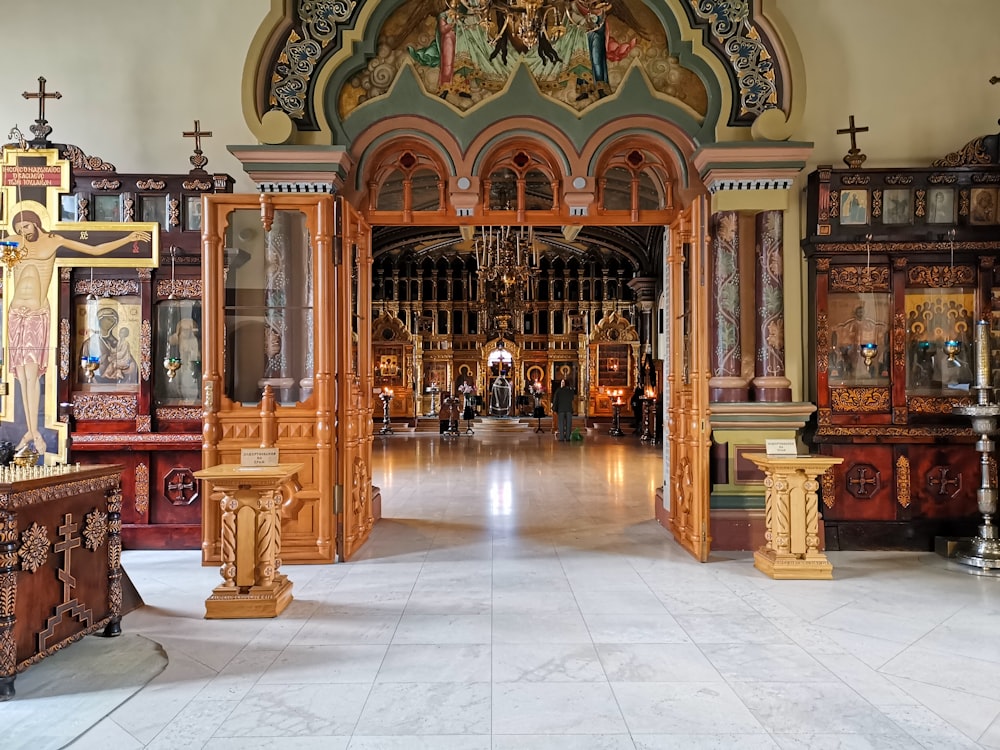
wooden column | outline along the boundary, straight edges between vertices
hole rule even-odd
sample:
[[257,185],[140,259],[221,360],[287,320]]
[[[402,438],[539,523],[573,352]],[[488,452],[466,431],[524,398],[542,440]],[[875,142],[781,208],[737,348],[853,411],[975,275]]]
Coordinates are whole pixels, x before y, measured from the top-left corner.
[[766,524],[765,543],[754,554],[754,566],[773,579],[832,579],[832,565],[819,547],[818,477],[830,467],[841,463],[844,459],[824,456],[772,456],[765,454],[747,453],[743,456],[756,464],[765,474],[765,516]]

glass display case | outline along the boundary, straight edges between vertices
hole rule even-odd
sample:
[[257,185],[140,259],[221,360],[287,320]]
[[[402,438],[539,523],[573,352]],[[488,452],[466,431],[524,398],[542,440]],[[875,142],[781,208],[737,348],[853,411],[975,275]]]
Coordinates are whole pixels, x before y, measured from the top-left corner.
[[157,336],[154,365],[161,367],[161,376],[156,379],[155,398],[158,406],[201,406],[201,338],[202,326],[201,303],[197,300],[168,300],[158,302],[156,308]]
[[958,289],[908,288],[905,299],[906,325],[906,387],[908,396],[947,397],[951,395],[967,395],[974,380],[973,346],[975,297],[973,289]]
[[311,292],[312,256],[304,214],[294,211],[276,210],[270,232],[262,230],[259,210],[238,210],[233,212],[226,234],[225,323],[225,392],[232,400],[246,404],[258,404],[264,385],[272,385],[278,404],[289,405],[306,400],[312,390],[313,358],[313,312]]

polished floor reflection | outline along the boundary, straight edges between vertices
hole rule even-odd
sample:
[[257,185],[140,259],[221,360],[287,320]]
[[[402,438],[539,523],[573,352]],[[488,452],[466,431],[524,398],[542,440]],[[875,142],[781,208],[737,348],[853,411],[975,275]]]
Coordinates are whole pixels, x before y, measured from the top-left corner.
[[127,616],[124,629],[162,643],[170,661],[165,671],[71,746],[75,748],[300,748],[336,750],[657,750],[668,748],[1000,748],[999,638],[1000,579],[969,574],[928,553],[831,553],[835,580],[774,582],[753,569],[751,553],[717,553],[707,565],[692,561],[653,520],[652,493],[663,469],[659,450],[605,437],[567,444],[534,434],[518,438],[415,436],[375,440],[375,473],[384,495],[384,518],[357,559],[348,564],[286,567],[296,599],[276,620],[205,621],[203,603],[219,575],[214,568],[200,568],[198,552],[127,552],[124,563],[148,606]]

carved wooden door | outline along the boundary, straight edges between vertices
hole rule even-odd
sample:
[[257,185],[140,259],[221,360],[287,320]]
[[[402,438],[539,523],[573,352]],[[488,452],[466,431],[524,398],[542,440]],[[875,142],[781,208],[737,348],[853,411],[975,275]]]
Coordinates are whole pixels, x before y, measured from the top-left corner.
[[667,464],[668,485],[664,490],[670,506],[669,527],[676,540],[700,561],[707,561],[711,543],[709,514],[710,498],[708,477],[710,437],[708,398],[709,360],[708,277],[707,202],[699,199],[670,226],[667,254],[667,285],[671,305],[668,390],[664,395],[667,408],[668,453]]
[[334,203],[333,271],[334,277],[333,332],[336,430],[335,435],[335,450],[338,479],[336,489],[338,559],[345,562],[362,546],[369,536],[375,521],[372,503],[371,461],[373,392],[374,384],[371,331],[371,229],[359,212],[339,196]]

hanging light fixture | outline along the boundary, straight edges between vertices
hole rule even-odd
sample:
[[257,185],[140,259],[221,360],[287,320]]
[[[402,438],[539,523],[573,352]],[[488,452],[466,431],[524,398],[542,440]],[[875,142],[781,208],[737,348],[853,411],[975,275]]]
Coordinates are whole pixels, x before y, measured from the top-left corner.
[[[177,324],[173,319],[175,312],[174,306],[170,306],[168,315],[172,318],[168,327],[171,332],[168,338],[168,343],[162,364],[167,374],[168,382],[172,382],[181,366],[179,342],[170,340],[178,338]],[[170,290],[167,299],[171,301],[176,300],[175,285],[175,268],[176,246],[172,245],[169,250],[171,261],[171,269]]]
[[90,280],[87,294],[85,300],[86,324],[88,335],[86,348],[81,353],[81,368],[88,383],[92,383],[100,366],[100,334],[98,318],[98,298],[95,292],[94,273],[93,267],[90,267]]
[[491,227],[483,226],[473,242],[478,272],[485,291],[488,307],[487,313],[492,317],[495,328],[501,335],[510,330],[515,315],[528,309],[532,294],[531,286],[538,266],[538,252],[532,228],[507,226]]

